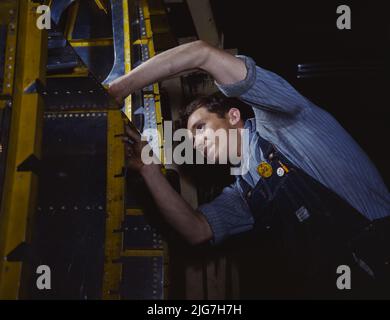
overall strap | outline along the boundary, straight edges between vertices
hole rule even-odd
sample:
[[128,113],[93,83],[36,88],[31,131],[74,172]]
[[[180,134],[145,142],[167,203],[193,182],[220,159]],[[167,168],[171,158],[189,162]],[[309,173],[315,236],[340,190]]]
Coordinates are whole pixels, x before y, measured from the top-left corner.
[[242,195],[245,197],[246,197],[250,190],[251,192],[252,188],[245,180],[242,176],[238,176],[236,180],[240,187],[242,191]]
[[259,135],[259,144],[261,149],[263,153],[264,159],[269,160],[270,155],[275,153],[277,152],[278,159],[279,159],[286,165],[291,168],[296,166],[282,153],[278,150],[276,148],[273,144],[263,138]]
[[275,148],[272,143],[271,143],[263,138],[259,135],[258,134],[259,140],[259,144],[262,151],[263,155],[265,159],[268,159],[269,156],[274,150],[275,152]]

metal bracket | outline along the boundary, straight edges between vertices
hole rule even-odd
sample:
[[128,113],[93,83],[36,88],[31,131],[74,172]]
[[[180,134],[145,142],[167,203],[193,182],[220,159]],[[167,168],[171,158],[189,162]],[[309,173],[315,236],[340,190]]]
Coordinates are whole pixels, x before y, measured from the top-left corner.
[[37,79],[29,85],[24,91],[25,94],[31,94],[38,93],[42,96],[45,91],[45,87],[41,80]]
[[17,171],[20,172],[32,172],[38,175],[41,169],[41,160],[37,158],[34,154],[32,154],[17,167]]
[[25,261],[30,260],[31,254],[31,247],[28,243],[24,242],[21,242],[18,246],[9,253],[8,253],[6,257],[5,257],[8,262],[21,262]]

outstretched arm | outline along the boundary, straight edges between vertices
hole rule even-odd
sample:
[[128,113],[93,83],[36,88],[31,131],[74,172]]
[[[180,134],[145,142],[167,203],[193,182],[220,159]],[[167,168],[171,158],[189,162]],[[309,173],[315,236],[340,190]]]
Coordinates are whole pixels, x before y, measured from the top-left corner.
[[130,94],[146,86],[184,72],[192,70],[202,70],[208,72],[218,83],[228,85],[243,80],[247,72],[245,64],[242,60],[220,49],[212,47],[202,40],[197,41],[182,45],[163,52],[153,57],[136,68],[129,73],[113,81],[110,85],[109,92],[118,100],[122,100]]

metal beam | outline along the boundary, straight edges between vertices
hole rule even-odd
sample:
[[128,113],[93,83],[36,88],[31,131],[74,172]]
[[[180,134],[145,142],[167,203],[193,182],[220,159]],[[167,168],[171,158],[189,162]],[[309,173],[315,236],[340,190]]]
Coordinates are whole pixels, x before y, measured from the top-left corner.
[[199,39],[205,41],[214,46],[221,47],[221,43],[213,15],[212,9],[210,4],[210,0],[187,0],[187,2]]
[[105,258],[103,282],[103,288],[102,299],[120,299],[120,286],[122,274],[122,264],[117,262],[121,257],[123,238],[123,233],[119,232],[125,215],[124,198],[124,188],[125,180],[120,174],[124,166],[124,147],[121,138],[124,133],[124,125],[120,111],[108,111],[107,154],[107,200],[106,209],[107,213],[106,228],[105,253]]
[[7,261],[7,255],[24,242],[29,242],[29,228],[28,221],[31,221],[31,215],[35,208],[35,192],[37,188],[37,176],[31,172],[17,171],[18,166],[31,155],[40,156],[43,113],[43,105],[42,100],[37,93],[28,93],[24,91],[36,78],[44,82],[45,67],[46,63],[44,54],[47,41],[43,31],[36,28],[37,10],[38,4],[30,0],[24,1],[15,1],[19,10],[19,20],[15,27],[17,31],[17,42],[16,63],[12,110],[9,146],[7,157],[6,173],[0,217],[0,299],[17,299],[19,295],[22,261]]

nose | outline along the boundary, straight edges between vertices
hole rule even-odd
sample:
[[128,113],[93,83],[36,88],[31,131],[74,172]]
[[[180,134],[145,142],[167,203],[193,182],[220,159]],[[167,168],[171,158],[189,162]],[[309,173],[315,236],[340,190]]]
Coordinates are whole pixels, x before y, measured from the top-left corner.
[[202,134],[198,134],[194,136],[194,143],[193,145],[195,149],[201,152],[205,151],[204,150],[204,136]]

